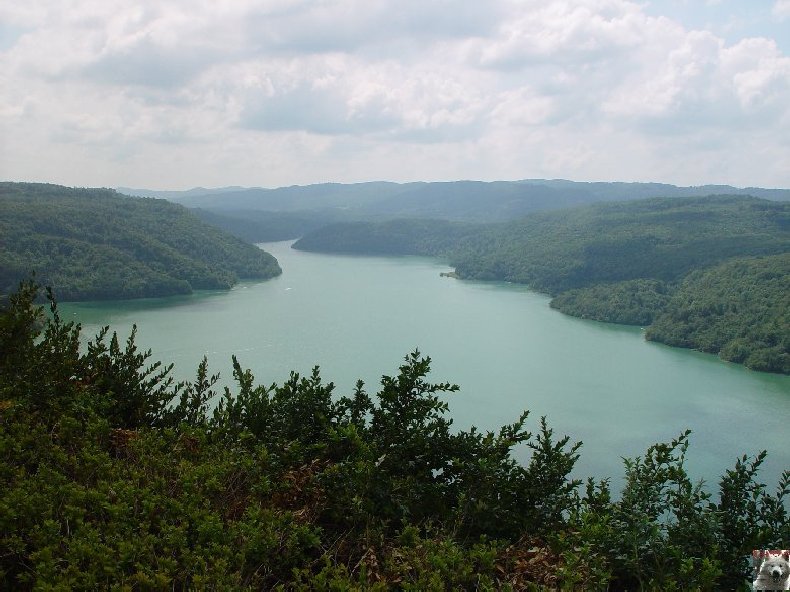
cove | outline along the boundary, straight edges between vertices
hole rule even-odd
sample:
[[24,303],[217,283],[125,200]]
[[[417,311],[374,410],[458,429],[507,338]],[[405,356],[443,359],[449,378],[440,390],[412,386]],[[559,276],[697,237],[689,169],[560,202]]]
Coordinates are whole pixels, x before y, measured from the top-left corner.
[[[406,353],[417,349],[432,358],[431,381],[459,383],[461,391],[447,396],[455,426],[493,430],[516,419],[523,409],[530,409],[529,429],[536,432],[540,416],[545,415],[556,436],[569,435],[572,441],[584,441],[574,476],[612,477],[615,488],[623,473],[622,457],[640,456],[651,443],[670,440],[686,428],[693,430],[687,460],[692,475],[710,482],[709,491],[739,456],[769,450],[759,478],[772,487],[790,463],[787,430],[790,419],[790,377],[757,373],[709,355],[646,342],[640,329],[575,319],[548,308],[549,298],[518,285],[462,281],[439,276],[450,269],[435,260],[411,257],[367,257],[312,254],[293,250],[288,242],[261,245],[278,259],[284,274],[272,280],[237,285],[232,291],[199,293],[188,296],[128,301],[69,303],[60,304],[62,317],[83,323],[83,338],[90,338],[105,324],[125,339],[136,322],[138,346],[152,349],[153,358],[175,363],[176,378],[192,378],[202,356],[208,356],[210,372],[221,372],[224,384],[231,384],[231,354],[254,373],[258,383],[282,382],[292,369],[305,375],[317,364],[325,381],[335,382],[337,394],[349,394],[358,378],[364,380],[370,393],[376,392],[381,374],[395,375]],[[521,461],[528,459],[528,450],[517,451]]]

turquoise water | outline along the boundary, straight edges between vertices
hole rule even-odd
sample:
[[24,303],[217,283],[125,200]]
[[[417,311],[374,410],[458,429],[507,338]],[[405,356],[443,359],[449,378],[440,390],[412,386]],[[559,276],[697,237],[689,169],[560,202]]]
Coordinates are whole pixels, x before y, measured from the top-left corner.
[[[232,353],[263,383],[282,382],[292,369],[305,374],[318,364],[325,380],[335,382],[338,393],[348,394],[359,377],[366,382],[369,392],[375,392],[382,374],[395,374],[404,356],[416,348],[433,359],[432,380],[458,383],[462,391],[448,395],[455,426],[493,429],[515,420],[523,409],[531,410],[529,427],[536,430],[540,416],[545,415],[557,434],[584,441],[576,476],[610,476],[617,482],[622,475],[622,457],[639,455],[653,442],[668,440],[687,428],[693,429],[688,461],[693,474],[714,483],[739,455],[770,451],[760,477],[773,485],[783,469],[790,468],[787,427],[790,422],[790,377],[757,373],[708,355],[646,342],[638,328],[609,325],[567,317],[548,307],[549,298],[516,285],[460,281],[438,275],[449,269],[440,262],[423,258],[382,258],[309,254],[290,249],[290,243],[271,243],[263,247],[277,257],[284,271],[281,277],[263,282],[241,284],[232,290],[161,299],[60,305],[63,315],[82,322],[87,337],[107,323],[124,338],[136,322],[140,346],[152,349],[154,358],[176,363],[175,376],[190,379],[202,356],[208,356],[211,370],[229,380]],[[526,459],[526,450],[518,450],[519,458]]]

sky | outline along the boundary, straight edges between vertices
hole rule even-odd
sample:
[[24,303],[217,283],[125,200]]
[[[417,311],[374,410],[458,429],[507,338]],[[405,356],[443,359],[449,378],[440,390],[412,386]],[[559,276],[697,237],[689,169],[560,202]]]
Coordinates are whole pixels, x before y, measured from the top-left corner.
[[396,0],[0,0],[0,180],[48,182],[66,185],[163,189],[233,186],[273,187],[324,182],[558,179],[583,181],[656,181],[682,185],[719,184],[790,188],[790,0]]

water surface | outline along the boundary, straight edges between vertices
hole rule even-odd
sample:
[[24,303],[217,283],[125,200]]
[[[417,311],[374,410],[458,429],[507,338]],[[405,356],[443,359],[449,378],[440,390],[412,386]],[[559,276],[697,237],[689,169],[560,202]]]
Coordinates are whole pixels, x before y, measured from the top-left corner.
[[651,443],[669,440],[688,427],[694,431],[688,458],[693,475],[715,482],[739,455],[770,451],[760,477],[771,485],[790,464],[787,430],[790,420],[790,377],[757,373],[708,355],[646,342],[639,328],[610,325],[568,317],[548,307],[549,299],[515,284],[459,281],[439,276],[449,268],[431,259],[339,256],[304,253],[290,249],[290,243],[271,243],[263,246],[279,260],[283,276],[263,282],[242,284],[228,292],[211,292],[179,297],[116,302],[62,304],[62,313],[82,322],[87,336],[108,324],[124,338],[135,322],[138,326],[138,343],[166,362],[175,362],[177,378],[191,378],[202,356],[208,356],[211,370],[230,379],[232,353],[263,383],[282,382],[292,370],[305,374],[318,364],[325,380],[335,382],[339,394],[349,394],[358,377],[366,382],[369,392],[375,392],[382,374],[395,374],[405,355],[416,348],[433,359],[432,380],[458,383],[462,391],[448,395],[455,426],[493,429],[515,420],[523,409],[531,410],[529,426],[534,430],[543,414],[556,432],[584,442],[576,474],[614,477],[615,484],[623,474],[621,457],[641,454]]

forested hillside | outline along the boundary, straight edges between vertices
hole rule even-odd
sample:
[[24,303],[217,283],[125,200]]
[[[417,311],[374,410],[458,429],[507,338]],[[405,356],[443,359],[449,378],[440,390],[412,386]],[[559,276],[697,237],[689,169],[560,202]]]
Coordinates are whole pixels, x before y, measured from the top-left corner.
[[346,222],[327,225],[309,233],[294,243],[293,247],[300,250],[331,253],[390,255],[445,255],[454,249],[462,242],[480,233],[486,227],[477,224],[452,222],[445,220],[417,219],[399,219],[381,222]]
[[[153,364],[136,347],[133,334],[125,341],[103,331],[82,348],[79,327],[61,320],[54,305],[49,316],[33,305],[37,289],[26,284],[0,311],[0,589],[17,590],[640,590],[741,590],[752,574],[744,559],[754,548],[780,548],[790,537],[787,503],[790,475],[759,475],[766,452],[746,451],[711,489],[691,478],[684,464],[689,452],[689,432],[650,447],[643,456],[625,459],[622,492],[615,496],[606,480],[590,479],[585,485],[569,476],[583,449],[568,437],[555,435],[545,418],[533,420],[525,413],[497,431],[458,430],[451,427],[446,399],[457,387],[427,380],[431,361],[416,352],[407,356],[395,375],[383,377],[378,392],[370,395],[360,382],[352,393],[336,393],[316,370],[309,376],[292,375],[283,385],[262,386],[234,360],[236,387],[217,394],[204,358],[192,384],[173,384],[168,367]],[[518,446],[532,451],[527,464],[515,462],[512,452]]]
[[571,289],[561,293],[551,301],[551,306],[567,314],[587,319],[630,325],[649,326],[656,316],[668,303],[673,286],[657,280],[647,279],[638,279],[612,283],[598,284],[583,288]]
[[774,254],[790,250],[790,204],[737,196],[711,196],[702,198],[660,199],[600,204],[554,212],[538,213],[508,224],[490,227],[471,241],[459,245],[452,253],[452,261],[459,276],[472,279],[495,279],[528,284],[538,290],[554,295],[569,289],[634,279],[678,280],[688,272],[737,256]]
[[[778,255],[790,251],[790,204],[742,196],[710,196],[706,197],[649,199],[626,202],[610,202],[558,211],[536,213],[519,220],[501,224],[467,225],[413,220],[332,225],[310,233],[294,244],[295,248],[328,252],[438,255],[448,260],[460,278],[524,283],[537,290],[556,296],[551,305],[566,313],[595,320],[648,326],[671,304],[674,311],[680,306],[672,297],[681,281],[690,273],[706,269],[735,258]],[[770,338],[757,331],[738,331],[734,327],[753,323],[755,312],[740,306],[720,323],[732,326],[738,337],[738,354],[725,345],[731,341],[717,338],[715,346],[690,334],[697,330],[681,319],[681,313],[663,317],[660,330],[649,333],[654,340],[716,353],[722,350],[722,357],[761,370],[786,372],[790,328],[779,305],[760,309],[766,316],[761,326],[773,327]],[[730,293],[707,291],[698,294],[699,285],[692,283],[682,293],[688,302],[730,297],[734,293],[745,299],[754,289],[739,276],[719,283],[730,281]],[[753,281],[758,290],[769,290],[766,279],[777,273],[774,259],[755,259]],[[724,267],[720,273],[727,275],[737,268]],[[761,274],[759,267],[770,266]]]
[[195,289],[226,289],[242,278],[267,279],[281,272],[276,260],[259,249],[200,221],[184,207],[163,200],[126,197],[104,189],[76,189],[44,184],[0,183],[0,292],[7,294],[34,271],[39,281],[53,287],[62,300],[112,299],[160,296],[188,293]]
[[723,359],[741,363],[752,369],[778,371],[790,375],[790,253],[769,257],[732,260],[709,269],[696,271],[687,276],[647,332],[646,338],[668,344],[719,354]]

